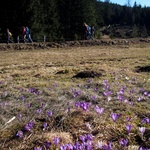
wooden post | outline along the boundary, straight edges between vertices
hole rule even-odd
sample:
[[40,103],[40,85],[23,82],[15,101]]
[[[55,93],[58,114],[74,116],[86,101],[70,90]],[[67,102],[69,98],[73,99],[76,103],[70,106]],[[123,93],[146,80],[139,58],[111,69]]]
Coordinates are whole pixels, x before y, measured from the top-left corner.
[[46,36],[44,34],[44,42],[46,42]]
[[19,43],[19,36],[17,36],[17,43]]

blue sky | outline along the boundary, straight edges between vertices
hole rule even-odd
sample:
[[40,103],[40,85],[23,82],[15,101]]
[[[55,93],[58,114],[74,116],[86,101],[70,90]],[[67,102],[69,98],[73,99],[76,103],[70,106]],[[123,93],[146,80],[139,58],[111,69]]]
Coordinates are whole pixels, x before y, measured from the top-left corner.
[[[136,3],[141,5],[143,8],[145,6],[150,7],[150,0],[134,0],[130,0],[130,3],[132,7],[135,1],[136,1]],[[110,0],[111,3],[115,3],[123,5],[126,5],[128,1],[129,0]],[[104,1],[106,0],[101,0]]]

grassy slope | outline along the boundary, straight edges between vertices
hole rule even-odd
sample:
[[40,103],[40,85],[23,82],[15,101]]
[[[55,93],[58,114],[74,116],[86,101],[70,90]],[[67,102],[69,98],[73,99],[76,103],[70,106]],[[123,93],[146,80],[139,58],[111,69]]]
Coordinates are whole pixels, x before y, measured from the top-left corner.
[[[114,142],[112,146],[122,150],[119,140],[122,138],[129,140],[128,146],[134,145],[150,147],[150,123],[142,124],[141,120],[147,117],[150,118],[150,106],[149,97],[143,93],[146,91],[150,93],[150,76],[149,72],[136,72],[137,66],[150,66],[150,47],[136,45],[126,48],[122,48],[118,46],[110,47],[104,46],[60,49],[38,50],[10,51],[0,51],[0,105],[1,109],[0,120],[0,128],[1,132],[0,137],[1,148],[6,149],[10,148],[15,149],[31,149],[36,146],[42,146],[44,149],[44,144],[46,140],[52,141],[52,137],[59,136],[62,138],[62,143],[72,143],[79,138],[80,135],[93,133],[95,143],[100,140],[105,144],[110,141]],[[79,72],[86,70],[93,70],[99,72],[104,72],[102,77],[90,79],[77,79],[72,77]],[[81,107],[77,109],[74,105],[76,101],[81,102],[91,103],[88,111],[84,111]],[[30,121],[34,121],[34,127],[31,131],[25,132],[23,128]],[[111,112],[121,114],[121,117],[115,122],[113,122],[110,116]],[[94,108],[96,105],[105,109],[102,115],[97,114]],[[117,96],[121,88],[124,88],[123,100],[119,101]],[[138,127],[147,127],[143,138],[142,138]],[[18,130],[22,130],[24,134],[24,138],[19,138],[15,136]],[[132,130],[130,134],[127,133],[126,128],[126,124],[132,125]],[[43,132],[42,127],[45,122],[49,124]],[[47,115],[48,110],[53,112],[52,118]],[[104,92],[107,92],[112,91],[111,95],[104,96]],[[5,123],[15,116],[16,117],[12,122]],[[132,119],[128,122],[125,120],[128,116]],[[142,97],[142,101],[137,101],[138,97]],[[91,125],[91,130],[86,126]],[[21,114],[22,118],[17,117]],[[143,92],[140,88],[144,88]],[[52,149],[56,149],[54,145]],[[111,98],[110,102],[107,100]],[[70,111],[68,113],[68,107]]]

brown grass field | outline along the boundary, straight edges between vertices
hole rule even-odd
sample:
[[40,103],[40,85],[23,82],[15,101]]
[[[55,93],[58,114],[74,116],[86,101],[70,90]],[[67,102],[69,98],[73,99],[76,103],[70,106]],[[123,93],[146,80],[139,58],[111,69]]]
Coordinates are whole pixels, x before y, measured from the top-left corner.
[[[1,111],[0,116],[0,149],[3,150],[54,150],[58,149],[67,150],[96,150],[100,149],[109,150],[134,150],[150,148],[150,45],[144,45],[135,44],[127,46],[99,46],[81,47],[55,48],[36,50],[10,50],[0,51],[0,107]],[[80,148],[75,145],[78,141]]]

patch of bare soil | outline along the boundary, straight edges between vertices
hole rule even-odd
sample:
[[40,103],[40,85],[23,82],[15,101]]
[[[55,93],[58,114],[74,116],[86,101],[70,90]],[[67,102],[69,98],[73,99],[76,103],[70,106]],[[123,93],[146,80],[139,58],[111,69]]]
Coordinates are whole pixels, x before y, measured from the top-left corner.
[[137,66],[136,69],[137,67],[136,72],[150,72],[150,66]]
[[63,41],[51,42],[29,43],[16,43],[4,44],[0,44],[0,50],[24,50],[41,49],[58,48],[74,47],[89,46],[99,46],[97,45],[104,46],[120,45],[129,46],[131,44],[135,44],[150,43],[150,39],[149,38],[145,38],[129,39],[107,39],[103,38],[105,39],[86,40],[68,41]]

